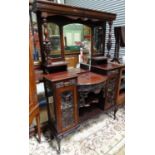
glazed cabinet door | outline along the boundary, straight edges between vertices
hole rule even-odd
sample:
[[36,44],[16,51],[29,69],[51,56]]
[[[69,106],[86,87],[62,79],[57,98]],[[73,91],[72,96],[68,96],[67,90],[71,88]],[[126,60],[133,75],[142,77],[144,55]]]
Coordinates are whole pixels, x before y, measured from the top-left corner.
[[63,132],[68,130],[74,127],[78,124],[78,115],[77,94],[77,90],[76,86],[72,85],[70,86],[68,86],[62,87],[56,90],[57,106],[57,116],[58,128],[58,132]]

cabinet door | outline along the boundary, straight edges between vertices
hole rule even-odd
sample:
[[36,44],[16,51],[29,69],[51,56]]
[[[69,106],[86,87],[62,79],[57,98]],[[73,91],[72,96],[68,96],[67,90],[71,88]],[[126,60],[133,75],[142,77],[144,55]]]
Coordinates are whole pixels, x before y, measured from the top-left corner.
[[56,97],[58,102],[57,103],[57,114],[58,128],[58,132],[63,132],[68,130],[77,125],[78,121],[78,117],[77,94],[76,86],[65,86],[67,87],[63,87],[56,90]]

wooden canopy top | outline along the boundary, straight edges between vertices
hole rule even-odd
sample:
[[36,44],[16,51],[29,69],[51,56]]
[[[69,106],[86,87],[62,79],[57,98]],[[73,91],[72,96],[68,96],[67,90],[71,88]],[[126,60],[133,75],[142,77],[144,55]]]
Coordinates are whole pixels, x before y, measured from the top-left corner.
[[48,16],[52,15],[67,16],[82,18],[86,20],[102,21],[112,21],[116,19],[116,14],[100,11],[98,11],[90,9],[83,8],[72,6],[62,4],[58,4],[50,1],[40,0],[36,0],[32,5],[32,10],[35,12],[40,12],[44,13],[44,15]]

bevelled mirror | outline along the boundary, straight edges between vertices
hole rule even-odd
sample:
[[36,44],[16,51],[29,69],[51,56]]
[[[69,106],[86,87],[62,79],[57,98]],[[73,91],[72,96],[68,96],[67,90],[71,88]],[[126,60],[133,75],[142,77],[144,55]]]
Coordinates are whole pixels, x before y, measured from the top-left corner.
[[[69,61],[70,67],[74,67],[74,68],[80,63],[89,63],[90,52],[91,46],[91,31],[90,27],[87,26],[82,24],[76,23],[72,24],[69,24],[64,26],[63,29],[64,42],[65,50],[65,60],[68,61]],[[81,58],[83,59],[80,59]]]
[[61,52],[60,37],[60,33],[59,26],[57,24],[48,22],[47,24],[48,36],[48,37],[50,44],[48,55],[50,58],[61,58]]
[[104,48],[105,44],[104,39],[104,31],[102,26],[96,26],[98,27],[94,27],[94,37],[93,38],[94,42],[93,45],[94,43],[93,49],[94,47],[93,51],[94,49],[93,55],[100,55],[104,54]]

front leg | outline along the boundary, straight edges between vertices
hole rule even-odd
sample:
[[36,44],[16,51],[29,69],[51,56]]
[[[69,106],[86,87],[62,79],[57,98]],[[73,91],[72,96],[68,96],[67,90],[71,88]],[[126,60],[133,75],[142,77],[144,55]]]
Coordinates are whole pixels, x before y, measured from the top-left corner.
[[116,118],[116,114],[118,109],[116,105],[114,108],[114,121]]
[[62,153],[61,152],[61,138],[57,138],[58,148],[58,154]]

